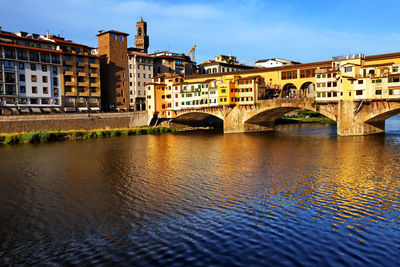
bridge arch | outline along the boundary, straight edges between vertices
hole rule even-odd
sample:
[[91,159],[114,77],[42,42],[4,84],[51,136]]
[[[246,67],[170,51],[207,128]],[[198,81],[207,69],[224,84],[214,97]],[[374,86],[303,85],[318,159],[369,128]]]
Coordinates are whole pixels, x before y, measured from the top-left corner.
[[371,102],[368,108],[364,109],[362,113],[360,114],[364,123],[371,123],[382,122],[392,117],[400,114],[400,103],[380,102]]
[[318,113],[335,121],[336,121],[336,116],[334,110],[325,109],[321,109],[317,107],[313,99],[300,98],[300,99],[291,100],[286,102],[276,103],[272,105],[261,106],[259,109],[253,112],[249,115],[245,121],[245,123],[262,125],[267,122],[272,123],[286,114],[295,110],[302,109],[310,110]]
[[315,98],[315,84],[313,82],[309,81],[304,83],[303,83],[300,88],[299,97],[302,97]]
[[194,111],[190,110],[192,111],[181,112],[177,114],[178,115],[169,122],[173,123],[182,124],[195,127],[202,127],[200,126],[206,127],[213,126],[216,128],[223,128],[224,116],[215,112],[215,113],[204,111]]
[[280,98],[295,98],[293,97],[297,96],[297,87],[292,83],[288,83],[283,86],[281,91],[280,94]]

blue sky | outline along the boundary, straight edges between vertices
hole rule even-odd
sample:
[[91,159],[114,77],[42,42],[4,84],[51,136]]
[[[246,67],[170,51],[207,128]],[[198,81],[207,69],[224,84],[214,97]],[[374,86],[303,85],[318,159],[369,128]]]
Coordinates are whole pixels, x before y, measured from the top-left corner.
[[41,34],[48,30],[53,34],[59,34],[76,42],[96,47],[98,30],[117,30],[129,33],[128,46],[134,46],[135,24],[142,16],[148,23],[148,33],[150,37],[150,52],[160,51],[169,49],[175,52],[188,52],[193,44],[197,44],[196,57],[197,62],[213,58],[217,54],[231,54],[237,56],[240,61],[277,57],[303,62],[327,60],[334,56],[352,53],[376,54],[400,51],[400,23],[398,19],[400,8],[400,1],[361,1],[357,0],[347,1],[282,0],[268,1],[255,0],[243,1],[207,1],[177,0],[173,1],[131,0],[2,0],[2,14],[0,18],[0,26],[9,31],[27,31]]

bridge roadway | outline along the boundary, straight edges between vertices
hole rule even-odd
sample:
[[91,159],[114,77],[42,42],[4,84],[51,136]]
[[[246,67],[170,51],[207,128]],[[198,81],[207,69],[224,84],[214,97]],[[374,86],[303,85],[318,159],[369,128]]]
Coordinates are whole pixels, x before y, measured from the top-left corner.
[[258,100],[256,104],[252,105],[220,106],[214,107],[207,107],[199,109],[192,109],[176,111],[176,117],[171,121],[177,123],[190,124],[195,121],[200,121],[212,116],[216,117],[223,121],[224,129],[224,133],[254,132],[259,131],[270,131],[275,129],[275,121],[287,113],[299,109],[305,109],[317,112],[337,122],[337,135],[342,136],[365,135],[384,132],[385,128],[385,120],[390,117],[400,113],[400,100],[396,101],[380,100],[359,101],[341,100],[337,102],[316,102],[315,98],[275,98],[277,99]]

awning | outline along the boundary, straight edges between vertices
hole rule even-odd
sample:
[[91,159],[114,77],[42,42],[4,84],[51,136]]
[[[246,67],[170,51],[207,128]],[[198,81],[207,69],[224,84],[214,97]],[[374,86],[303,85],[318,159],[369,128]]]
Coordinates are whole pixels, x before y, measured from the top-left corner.
[[59,113],[60,112],[61,112],[60,108],[53,108],[54,111]]
[[49,108],[42,108],[42,111],[48,113],[52,112],[51,111],[51,109]]
[[20,112],[23,113],[30,113],[30,112],[29,108],[20,108]]
[[40,108],[31,108],[31,111],[34,113],[41,113],[41,112]]
[[18,114],[18,110],[15,108],[11,108],[11,111],[14,113]]
[[86,107],[78,107],[78,110],[81,111],[88,111],[88,108]]
[[91,107],[90,110],[93,111],[100,111],[100,108],[98,107]]
[[74,112],[77,110],[75,108],[71,107],[65,107],[64,110],[66,112]]

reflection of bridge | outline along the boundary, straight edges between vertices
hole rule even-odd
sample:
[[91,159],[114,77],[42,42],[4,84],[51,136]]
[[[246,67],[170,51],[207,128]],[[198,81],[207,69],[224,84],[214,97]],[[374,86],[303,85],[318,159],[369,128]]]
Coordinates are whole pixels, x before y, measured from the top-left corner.
[[218,118],[223,121],[224,131],[226,133],[249,132],[274,130],[275,120],[281,117],[288,112],[298,109],[305,109],[315,111],[337,122],[337,133],[342,136],[355,135],[362,135],[383,132],[385,128],[385,120],[394,115],[400,113],[400,103],[387,101],[383,102],[365,101],[361,102],[347,101],[342,101],[330,103],[317,103],[314,98],[301,98],[293,99],[288,98],[284,99],[258,100],[255,105],[243,105],[229,106],[209,107],[200,109],[184,110],[176,111],[176,118],[171,121],[186,124],[196,121],[200,121],[212,116]]

